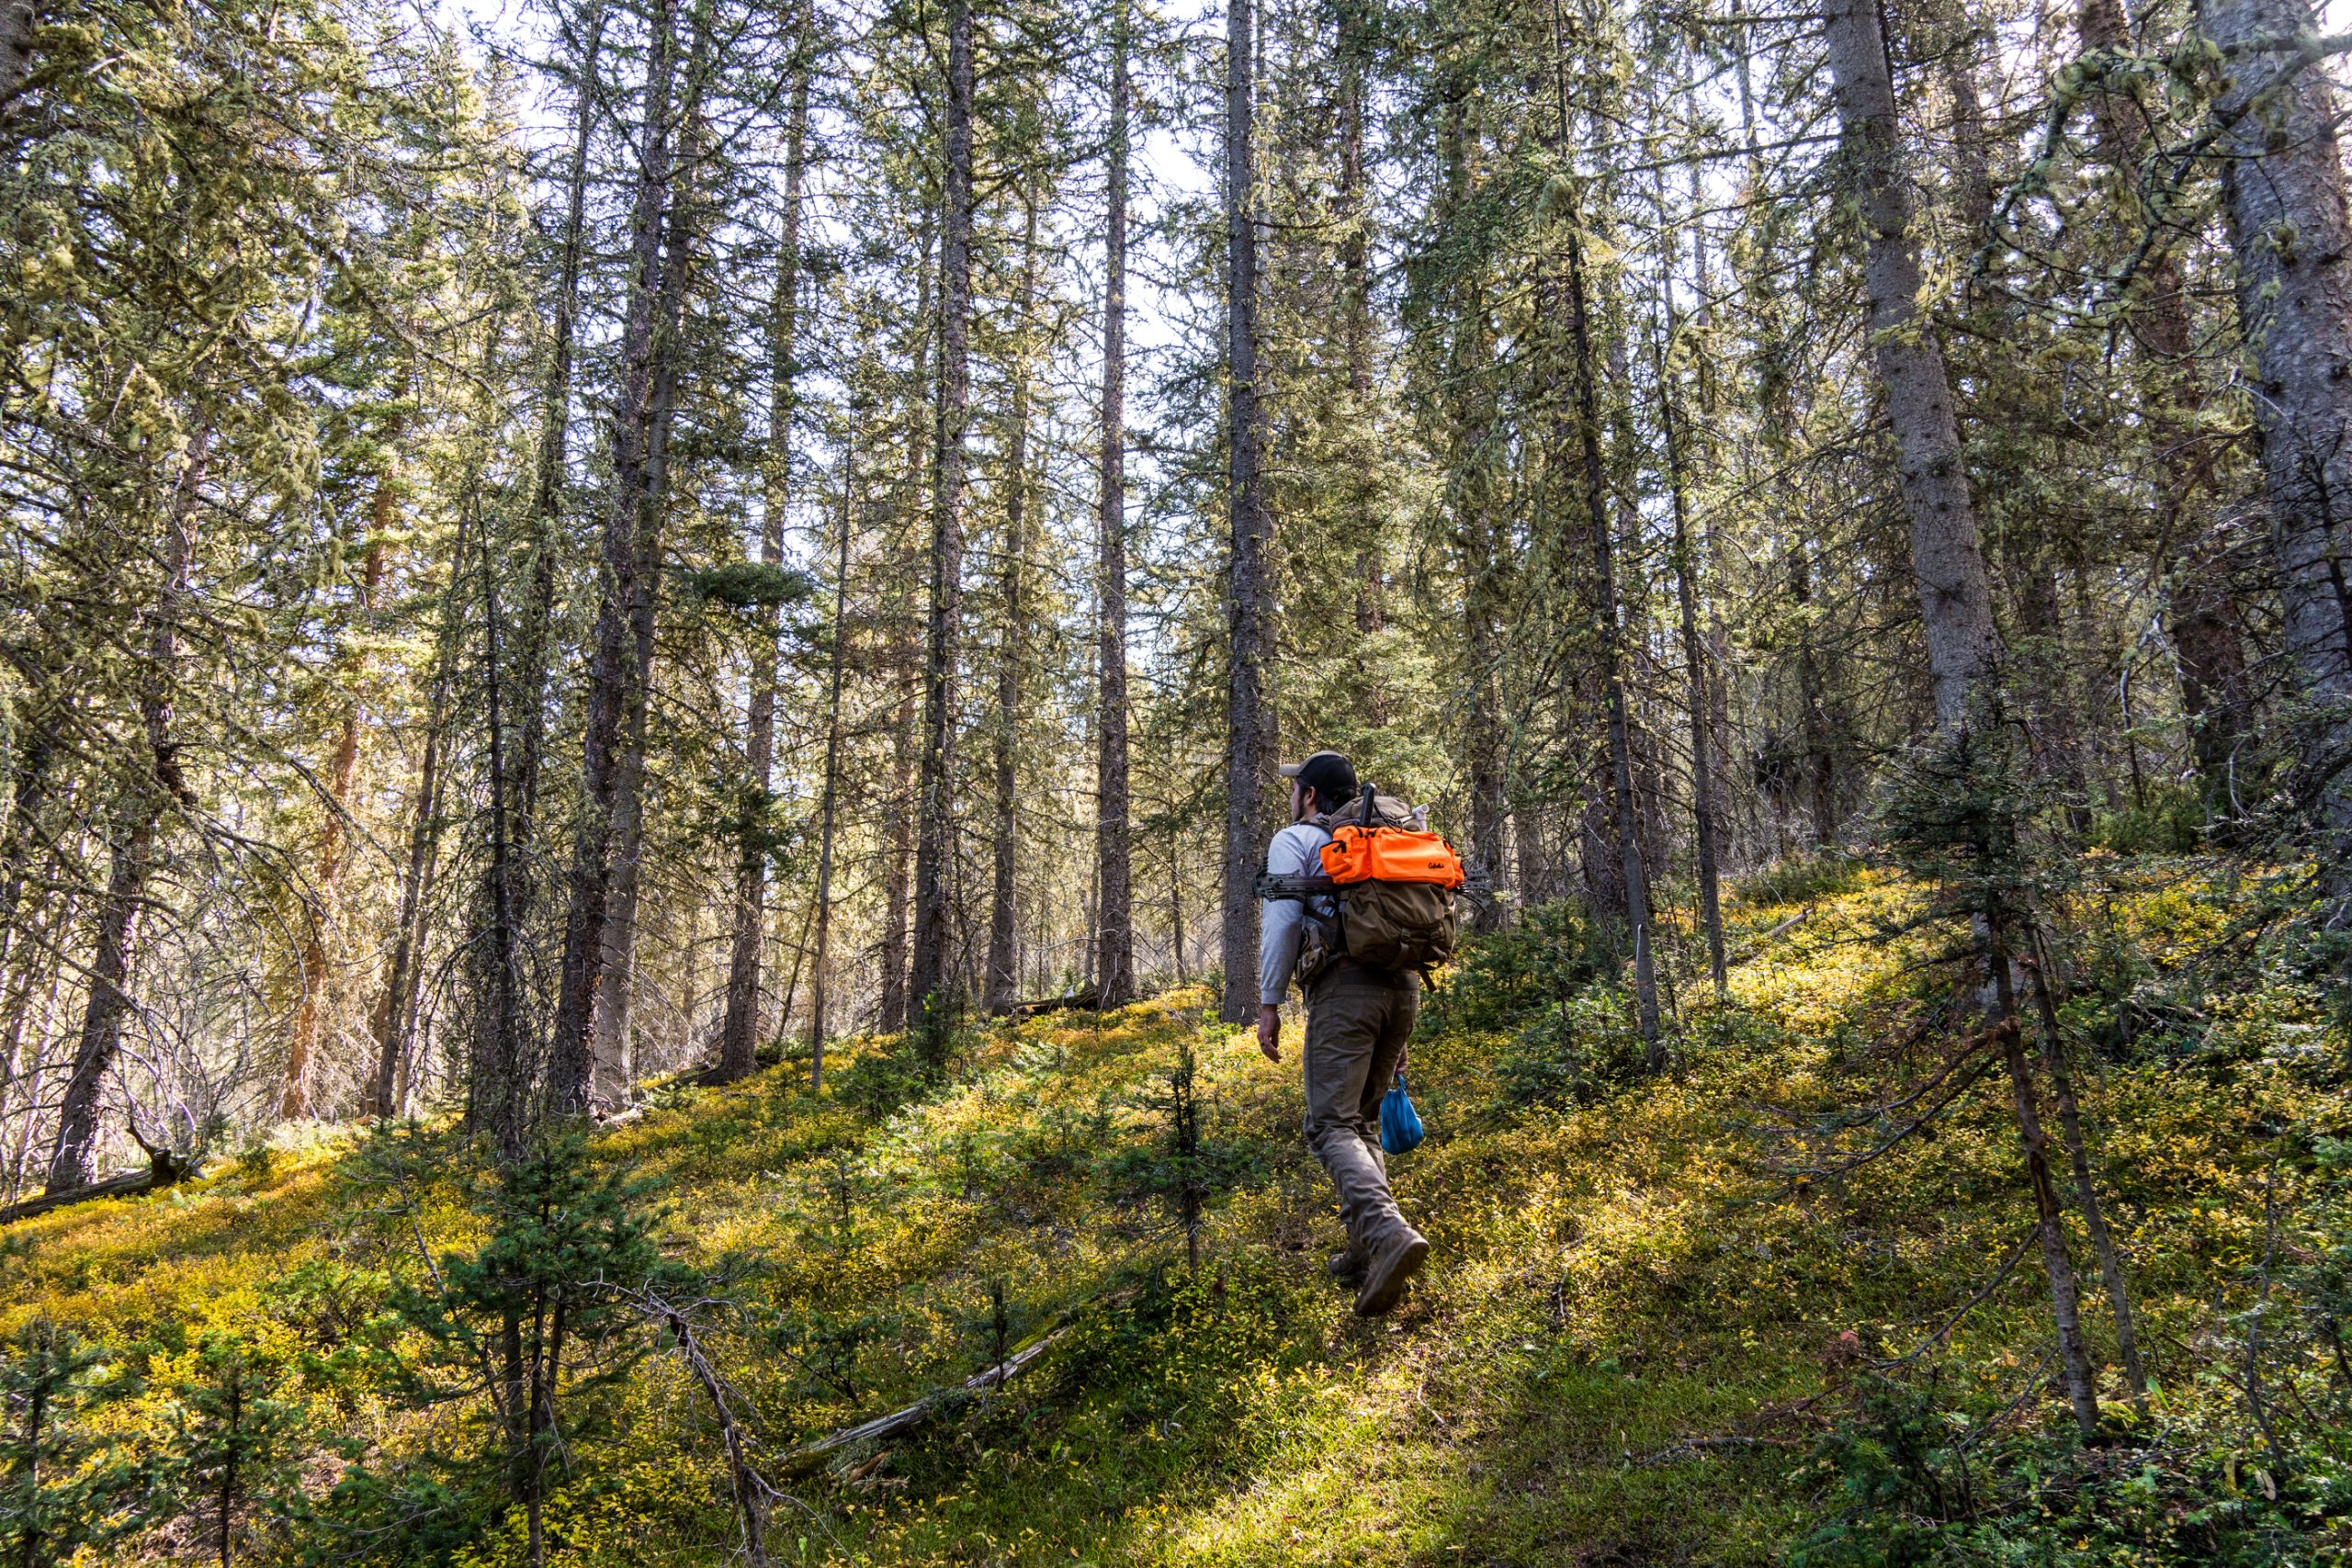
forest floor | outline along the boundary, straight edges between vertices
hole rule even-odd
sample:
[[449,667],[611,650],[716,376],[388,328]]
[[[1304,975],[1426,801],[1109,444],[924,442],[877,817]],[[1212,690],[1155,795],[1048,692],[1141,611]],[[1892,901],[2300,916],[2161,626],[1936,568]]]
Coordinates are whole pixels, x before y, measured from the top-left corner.
[[[2082,1093],[2159,1385],[2149,1415],[2133,1416],[2113,1371],[2100,1392],[2118,1442],[2073,1451],[2047,1375],[2048,1300],[2036,1257],[2016,1262],[2032,1212],[2002,1077],[1975,1080],[1933,1129],[1840,1177],[1791,1171],[1869,1146],[1901,1118],[1837,1118],[1923,1083],[1968,1031],[1952,1006],[1951,927],[1911,922],[1917,890],[1889,874],[1856,872],[1736,903],[1729,1002],[1685,997],[1675,1070],[1616,1082],[1623,1016],[1591,993],[1544,995],[1542,965],[1489,961],[1430,1009],[1410,1062],[1428,1142],[1392,1165],[1400,1202],[1434,1243],[1430,1267],[1395,1316],[1361,1321],[1324,1272],[1340,1232],[1303,1139],[1295,1024],[1274,1066],[1193,987],[1110,1014],[1066,1013],[966,1032],[948,1076],[925,1081],[898,1041],[867,1040],[831,1055],[822,1096],[794,1061],[726,1089],[675,1089],[594,1141],[594,1159],[649,1182],[665,1254],[703,1268],[729,1302],[705,1337],[757,1420],[758,1457],[780,1486],[768,1548],[777,1562],[1516,1564],[1925,1560],[1925,1548],[2023,1561],[2214,1561],[2252,1529],[2285,1562],[2343,1548],[2340,1445],[2312,1438],[2336,1407],[2324,1360],[2245,1361],[2247,1310],[2324,1243],[2326,1174],[2297,1152],[2352,1123],[2318,990],[2248,938],[2247,900],[2200,864],[2096,858],[2072,895],[2085,983],[2066,1019],[2087,1047]],[[0,1331],[45,1314],[159,1371],[211,1329],[244,1337],[287,1369],[286,1393],[379,1469],[483,1440],[461,1400],[420,1412],[342,1350],[401,1346],[381,1308],[420,1253],[462,1254],[486,1224],[462,1169],[424,1162],[413,1190],[359,1179],[345,1136],[258,1151],[197,1187],[48,1214],[0,1234]],[[650,1339],[632,1377],[567,1392],[573,1433],[548,1522],[559,1563],[723,1562],[736,1540],[727,1468],[698,1387]],[[921,1429],[795,1463],[796,1446],[952,1384],[1057,1325],[1067,1332],[1004,1388],[947,1398]],[[1169,1081],[1189,1044],[1205,1143],[1189,1166],[1166,1155]],[[488,1566],[523,1562],[519,1517],[492,1518],[472,1538],[407,1557]],[[1165,1194],[1189,1170],[1214,1189],[1191,1269]],[[2111,1363],[2110,1328],[2086,1243],[2075,1237],[2095,1350]],[[254,1556],[296,1553],[302,1530],[257,1522]],[[107,1408],[124,1428],[165,1424],[152,1394]],[[194,1548],[165,1531],[149,1554]]]

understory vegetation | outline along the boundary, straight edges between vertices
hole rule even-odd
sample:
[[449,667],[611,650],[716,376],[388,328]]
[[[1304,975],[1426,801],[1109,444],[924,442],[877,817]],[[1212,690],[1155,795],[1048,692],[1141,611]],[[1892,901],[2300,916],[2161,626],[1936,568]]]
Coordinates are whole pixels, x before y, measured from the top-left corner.
[[[1630,1000],[1588,959],[1577,922],[1550,914],[1475,946],[1426,1008],[1410,1069],[1430,1141],[1393,1165],[1401,1199],[1438,1250],[1396,1317],[1355,1319],[1322,1267],[1340,1233],[1301,1137],[1295,1057],[1269,1066],[1199,984],[1106,1013],[1075,1010],[837,1046],[823,1093],[797,1057],[728,1087],[657,1089],[639,1116],[497,1168],[442,1122],[261,1143],[201,1183],[58,1210],[0,1232],[8,1429],[0,1448],[0,1544],[9,1561],[514,1564],[537,1549],[561,1563],[797,1563],[2318,1562],[2352,1549],[2345,1314],[2352,1308],[2352,1118],[2344,1036],[2296,921],[2295,883],[2207,861],[2089,852],[2047,908],[2047,964],[2101,1199],[2126,1258],[2148,1391],[2132,1397],[2098,1291],[2084,1287],[2099,1428],[2079,1442],[2059,1385],[2016,1127],[1997,1072],[1971,1071],[1990,1029],[1947,960],[1973,944],[1923,882],[1857,863],[1750,885],[1734,905],[1728,995],[1684,994],[1672,1071],[1640,1076]],[[898,1432],[824,1446],[828,1435],[928,1400]]]

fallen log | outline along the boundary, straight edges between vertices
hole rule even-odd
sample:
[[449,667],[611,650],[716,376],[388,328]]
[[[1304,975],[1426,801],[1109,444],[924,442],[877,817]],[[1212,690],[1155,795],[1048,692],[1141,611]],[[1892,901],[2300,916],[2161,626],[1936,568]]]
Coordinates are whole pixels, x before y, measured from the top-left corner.
[[1023,1372],[1070,1330],[1067,1325],[1054,1330],[963,1381],[961,1384],[935,1390],[908,1406],[852,1427],[840,1429],[785,1455],[781,1467],[786,1473],[805,1473],[829,1454],[859,1443],[898,1437],[924,1424],[955,1396],[994,1389]]
[[1736,966],[1751,961],[1761,953],[1765,947],[1777,938],[1806,920],[1813,909],[1809,906],[1795,915],[1768,930],[1752,943],[1727,961],[1727,966]]
[[1092,1010],[1098,1007],[1099,994],[1095,989],[1091,988],[1065,996],[1039,999],[1012,1005],[1004,1015],[1016,1019],[1031,1019],[1048,1012],[1062,1010]]
[[152,1161],[148,1169],[125,1172],[96,1183],[27,1199],[0,1209],[0,1225],[37,1216],[62,1207],[110,1197],[131,1196],[175,1185],[201,1175],[203,1161],[167,1156]]

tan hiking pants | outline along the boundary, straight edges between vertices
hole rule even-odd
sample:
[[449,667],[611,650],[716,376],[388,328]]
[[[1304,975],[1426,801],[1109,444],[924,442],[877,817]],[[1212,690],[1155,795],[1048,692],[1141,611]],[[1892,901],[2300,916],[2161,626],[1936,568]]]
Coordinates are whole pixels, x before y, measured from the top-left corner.
[[1318,978],[1309,992],[1304,1050],[1307,1140],[1336,1188],[1351,1252],[1374,1255],[1406,1223],[1390,1191],[1379,1136],[1379,1105],[1394,1080],[1418,1011],[1419,984],[1416,976],[1346,966]]

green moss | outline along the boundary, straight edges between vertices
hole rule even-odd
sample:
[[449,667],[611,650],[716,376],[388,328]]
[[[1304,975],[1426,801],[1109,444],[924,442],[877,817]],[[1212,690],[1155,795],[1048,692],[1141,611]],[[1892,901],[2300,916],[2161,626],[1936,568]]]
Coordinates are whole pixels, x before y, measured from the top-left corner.
[[[2082,981],[2067,1007],[2105,1190],[2128,1252],[2160,1392],[2143,1423],[2106,1372],[2119,1446],[2084,1454],[2042,1421],[2046,1300],[2030,1259],[1987,1291],[2030,1217],[2005,1090],[1990,1078],[1962,1093],[1936,1125],[1844,1176],[1792,1174],[1871,1148],[1895,1122],[1853,1112],[1930,1075],[1963,1029],[1930,962],[1953,942],[1903,881],[1862,873],[1805,880],[1813,913],[1737,966],[1727,1004],[1687,1002],[1676,1074],[1598,1097],[1517,1095],[1499,1044],[1526,1033],[1513,987],[1597,998],[1595,971],[1562,931],[1471,958],[1412,1052],[1429,1143],[1394,1166],[1400,1200],[1437,1244],[1431,1269],[1391,1320],[1358,1321],[1322,1269],[1339,1229],[1300,1136],[1295,1056],[1272,1066],[1193,989],[1110,1014],[1060,1014],[960,1034],[950,1065],[916,1073],[899,1041],[842,1042],[822,1096],[792,1063],[726,1089],[679,1089],[596,1141],[597,1156],[660,1190],[662,1258],[706,1271],[734,1306],[708,1317],[705,1338],[753,1422],[754,1456],[791,1494],[774,1509],[770,1550],[781,1562],[1385,1564],[1831,1561],[2201,1561],[2266,1539],[2287,1559],[2336,1528],[2341,1404],[2308,1303],[2342,1297],[2343,1134],[2352,1119],[2322,997],[2284,961],[2228,940],[2238,908],[2192,863],[2090,859],[2064,933]],[[381,1319],[380,1303],[421,1278],[416,1242],[461,1254],[484,1234],[461,1180],[422,1181],[395,1217],[333,1145],[248,1163],[188,1199],[91,1205],[17,1226],[0,1258],[0,1331],[43,1315],[125,1352],[184,1355],[216,1331],[258,1336],[315,1420],[314,1496],[344,1472],[331,1436],[401,1483],[363,1502],[398,1519],[474,1412],[393,1398],[420,1348]],[[571,1563],[723,1562],[736,1542],[732,1493],[705,1393],[671,1355],[594,1395],[548,1514]],[[1136,1201],[1131,1167],[1169,1137],[1154,1097],[1189,1044],[1204,1141],[1234,1156],[1204,1214],[1197,1275],[1162,1203]],[[942,1398],[919,1433],[795,1467],[796,1446],[962,1381],[1009,1345],[1060,1329],[1036,1368],[1004,1388]],[[441,1538],[386,1536],[385,1560],[492,1565],[522,1562],[521,1518],[468,1516]],[[2272,1263],[2264,1370],[2292,1471],[2267,1461],[2237,1382],[2266,1258]],[[131,1452],[164,1442],[163,1394],[113,1403],[104,1419]],[[1739,900],[1735,949],[1782,922],[1779,888]],[[2113,1025],[2166,986],[2182,994],[2181,1029]],[[2097,1354],[2112,1349],[2085,1240],[2075,1237]],[[1965,1468],[1971,1508],[1935,1495]],[[299,1529],[254,1546],[299,1552]]]

